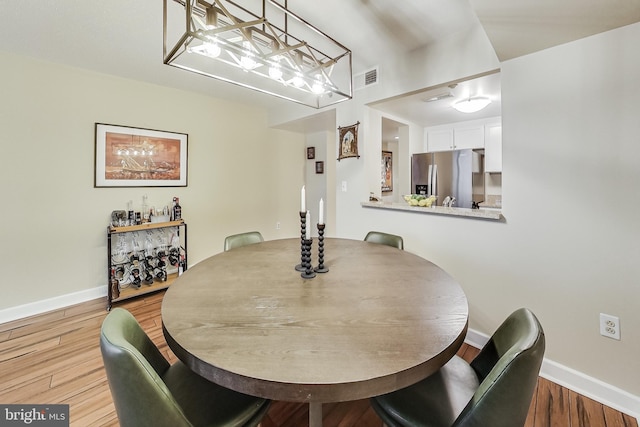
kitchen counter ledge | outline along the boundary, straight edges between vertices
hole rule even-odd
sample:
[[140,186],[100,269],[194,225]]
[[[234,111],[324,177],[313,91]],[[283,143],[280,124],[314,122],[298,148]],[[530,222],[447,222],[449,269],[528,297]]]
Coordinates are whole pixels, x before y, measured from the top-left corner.
[[463,208],[435,206],[436,207],[428,207],[410,206],[406,203],[399,203],[377,202],[366,201],[361,203],[361,207],[372,208],[387,209],[419,213],[430,214],[454,216],[497,221],[503,221],[504,219],[500,211],[492,209],[471,209]]

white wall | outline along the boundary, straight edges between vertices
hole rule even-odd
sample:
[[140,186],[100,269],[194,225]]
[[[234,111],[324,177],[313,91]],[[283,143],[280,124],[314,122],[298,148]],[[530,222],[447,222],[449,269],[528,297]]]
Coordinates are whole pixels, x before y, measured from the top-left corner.
[[[640,396],[640,333],[640,311],[636,308],[640,297],[640,222],[637,215],[640,208],[640,110],[637,103],[640,98],[640,51],[635,46],[640,38],[640,24],[634,25],[509,61],[502,65],[503,139],[503,213],[507,221],[496,222],[366,208],[359,206],[368,194],[367,162],[379,163],[376,142],[368,139],[366,123],[361,134],[362,159],[337,166],[338,181],[348,180],[349,193],[340,193],[338,211],[338,236],[360,238],[370,229],[379,229],[404,236],[406,249],[435,262],[455,277],[465,289],[470,304],[470,327],[489,335],[511,311],[526,305],[538,315],[547,333],[547,358],[636,396]],[[599,312],[621,316],[621,342],[599,336]],[[372,117],[362,106],[338,110],[337,120],[342,124]]]
[[[160,206],[170,202],[172,196],[179,196],[188,227],[189,265],[222,251],[224,236],[256,228],[268,239],[299,236],[299,191],[304,179],[304,136],[268,128],[266,112],[249,106],[230,103],[190,93],[0,53],[0,95],[1,160],[0,191],[3,205],[0,224],[0,269],[3,273],[0,309],[18,306],[102,286],[107,287],[106,227],[112,210],[125,209],[128,199],[140,204],[143,193],[147,194],[151,205]],[[188,188],[93,188],[95,122],[189,133]],[[275,225],[279,220],[282,229],[276,232]]]
[[[307,159],[305,165],[305,178],[307,210],[309,211],[311,219],[311,237],[317,237],[317,225],[319,217],[319,201],[323,198],[324,208],[324,221],[326,225],[325,236],[332,235],[335,223],[335,193],[327,192],[327,179],[332,173],[333,168],[327,169],[334,161],[332,148],[333,149],[335,142],[335,137],[333,133],[327,132],[320,132],[312,134],[306,135],[306,147],[315,147],[315,159]],[[320,161],[324,162],[324,173],[320,174],[316,172],[316,162]],[[328,150],[331,150],[331,157],[327,155]]]
[[[639,100],[640,51],[634,46],[640,38],[640,23],[504,63],[503,68],[503,203],[507,202],[507,225],[501,246],[519,249],[503,266],[505,277],[512,277],[526,291],[521,295],[533,303],[548,327],[548,357],[640,396],[640,311],[636,308],[640,297],[640,196],[640,115]],[[616,341],[599,336],[598,317],[600,312],[621,316],[622,341]],[[492,300],[484,293],[485,305]],[[499,285],[492,285],[496,293]]]

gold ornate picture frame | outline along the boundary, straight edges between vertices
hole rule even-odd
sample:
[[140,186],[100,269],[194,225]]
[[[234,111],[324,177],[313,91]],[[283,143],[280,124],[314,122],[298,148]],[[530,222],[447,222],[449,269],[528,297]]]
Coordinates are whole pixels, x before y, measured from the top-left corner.
[[338,149],[339,154],[337,160],[339,161],[344,158],[348,158],[353,157],[359,158],[358,149],[358,129],[359,121],[355,124],[350,126],[342,127],[338,127],[339,134]]

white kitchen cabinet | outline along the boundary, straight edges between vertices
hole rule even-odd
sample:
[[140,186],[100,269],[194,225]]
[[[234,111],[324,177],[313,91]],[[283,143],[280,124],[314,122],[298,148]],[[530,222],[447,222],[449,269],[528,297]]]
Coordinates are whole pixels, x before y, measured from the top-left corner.
[[484,126],[480,125],[474,126],[454,127],[454,149],[458,150],[467,149],[479,149],[485,147],[485,133]]
[[479,149],[484,148],[485,131],[483,124],[474,124],[472,125],[450,125],[446,127],[439,127],[426,130],[427,145],[426,152],[433,152],[457,150],[468,149]]
[[497,173],[502,172],[502,140],[501,123],[494,123],[485,125],[485,172],[492,173]]
[[445,151],[449,151],[455,149],[454,144],[454,132],[452,128],[447,129],[431,130],[426,131],[427,137],[427,151],[430,152]]

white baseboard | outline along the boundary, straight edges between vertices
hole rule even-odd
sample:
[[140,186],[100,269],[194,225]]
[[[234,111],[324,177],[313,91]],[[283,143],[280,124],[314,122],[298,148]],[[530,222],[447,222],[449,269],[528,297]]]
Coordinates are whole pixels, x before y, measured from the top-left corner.
[[62,308],[103,297],[105,298],[105,310],[106,304],[107,289],[103,286],[85,290],[48,299],[0,310],[0,323],[4,323]]
[[[557,384],[635,418],[640,420],[640,396],[633,395],[623,390],[561,364],[545,358],[541,367],[540,376]],[[489,341],[489,336],[469,328],[465,342],[470,345],[477,348],[481,348]]]
[[490,337],[473,329],[469,328],[464,342],[476,348],[481,349],[488,341]]

